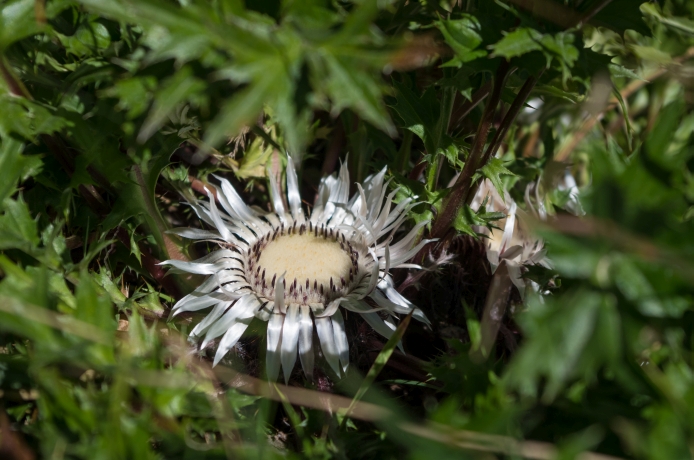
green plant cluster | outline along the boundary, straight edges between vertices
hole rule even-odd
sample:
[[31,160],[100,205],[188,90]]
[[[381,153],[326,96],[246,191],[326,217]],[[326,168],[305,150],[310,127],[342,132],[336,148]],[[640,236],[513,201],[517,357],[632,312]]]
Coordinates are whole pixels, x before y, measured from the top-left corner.
[[[0,0],[0,459],[395,458],[678,459],[694,457],[694,22],[693,0],[302,0]],[[395,276],[403,292],[433,320],[431,329],[403,319],[395,337],[384,344],[353,321],[353,366],[342,380],[325,371],[313,382],[296,373],[289,385],[269,384],[262,377],[265,323],[255,321],[235,351],[213,369],[210,350],[200,350],[185,338],[201,315],[168,318],[171,306],[203,279],[169,274],[157,263],[167,259],[193,260],[214,249],[206,244],[190,245],[167,231],[177,227],[204,227],[184,201],[206,197],[204,185],[226,176],[250,205],[269,209],[269,181],[280,183],[288,153],[296,162],[304,198],[310,203],[320,179],[346,160],[354,182],[385,166],[398,200],[417,195],[411,222],[429,221],[421,237],[439,239],[411,261],[425,267]],[[522,273],[537,288],[508,294],[501,317],[490,327],[487,298],[495,283],[485,252],[488,231],[499,231],[504,214],[488,202],[472,205],[484,179],[531,217],[533,232],[543,239],[551,267],[531,265]],[[567,175],[578,183],[580,203],[558,184]],[[406,355],[396,348],[401,337]]]

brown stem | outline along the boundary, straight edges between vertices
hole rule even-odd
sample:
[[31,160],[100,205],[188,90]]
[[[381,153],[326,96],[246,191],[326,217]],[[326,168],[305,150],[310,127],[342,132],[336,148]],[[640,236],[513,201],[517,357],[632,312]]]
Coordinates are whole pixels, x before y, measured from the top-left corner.
[[321,171],[323,176],[332,174],[335,170],[341,152],[344,150],[346,137],[345,134],[345,130],[342,122],[338,122],[334,131],[324,159]]
[[439,238],[443,236],[451,225],[463,203],[471,184],[474,173],[481,164],[480,162],[484,146],[486,142],[507,76],[509,72],[508,61],[502,60],[494,80],[493,89],[486,106],[475,137],[470,153],[463,169],[452,189],[451,193],[444,203],[443,208],[434,222],[431,232],[432,238]]
[[21,80],[16,77],[12,71],[4,56],[0,55],[0,73],[5,81],[10,92],[12,95],[23,97],[29,100],[34,100]]
[[481,340],[480,347],[470,351],[470,357],[473,362],[479,364],[485,361],[490,355],[503,320],[509,299],[513,286],[506,262],[502,261],[495,272],[489,287],[482,318],[480,325],[481,333]]
[[492,81],[487,82],[473,94],[470,101],[466,101],[456,108],[451,116],[449,126],[449,131],[457,124],[465,118],[482,100],[488,96],[492,89]]
[[603,0],[595,6],[585,14],[584,14],[580,20],[576,25],[577,28],[580,28],[587,23],[597,14],[613,0]]
[[422,154],[414,167],[408,176],[409,180],[418,180],[424,171],[428,163],[424,161],[424,154]]
[[9,418],[3,407],[0,411],[0,457],[9,460],[31,460],[35,459],[35,455],[25,442],[18,431],[12,429]]
[[551,0],[506,0],[509,2],[529,11],[533,14],[542,18],[550,21],[564,28],[570,28],[575,26],[581,22],[582,16],[578,12],[559,3]]
[[[537,77],[533,76],[529,77],[524,84],[509,108],[491,142],[485,152],[479,167],[486,165],[491,158],[495,156],[511,125],[512,125],[542,73],[541,71]],[[470,202],[474,196],[479,185],[479,182],[474,186],[472,186],[465,199],[466,204]]]
[[510,127],[514,122],[516,117],[522,108],[540,76],[541,72],[537,77],[533,76],[529,77],[521,88],[502,121],[499,128],[495,134],[483,157],[481,165],[486,164],[492,156],[494,156],[498,150]]
[[190,175],[188,177],[192,189],[197,192],[204,196],[207,196],[207,191],[211,192],[217,203],[221,205],[218,200],[217,195],[217,191],[214,187],[209,187],[203,182],[194,176]]

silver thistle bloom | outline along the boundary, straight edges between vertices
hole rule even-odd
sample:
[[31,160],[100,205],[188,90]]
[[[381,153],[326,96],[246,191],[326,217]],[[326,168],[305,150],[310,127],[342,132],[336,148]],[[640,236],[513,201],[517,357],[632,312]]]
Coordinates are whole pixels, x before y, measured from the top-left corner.
[[[547,192],[542,190],[542,180],[528,184],[525,190],[524,199],[527,211],[522,210],[505,190],[503,198],[489,180],[485,179],[480,186],[472,202],[473,209],[478,209],[487,199],[487,210],[503,212],[506,216],[498,221],[498,229],[479,228],[479,232],[487,236],[487,257],[493,272],[505,260],[511,280],[523,297],[528,286],[536,292],[540,289],[536,282],[523,278],[524,267],[535,265],[552,268],[552,263],[548,256],[543,240],[532,232],[532,220],[545,221],[552,217],[545,205]],[[575,215],[582,215],[583,211],[579,198],[579,191],[574,177],[568,169],[555,176],[549,184],[564,195],[564,208]]]
[[[192,340],[202,339],[202,348],[221,335],[214,361],[214,366],[234,347],[254,317],[267,322],[267,379],[276,381],[281,367],[287,382],[296,362],[297,350],[305,375],[312,375],[314,364],[313,336],[315,326],[323,356],[336,374],[346,371],[349,363],[349,351],[343,316],[339,307],[359,314],[380,334],[387,338],[395,331],[398,314],[412,314],[418,320],[429,323],[424,314],[395,290],[389,270],[397,267],[419,268],[406,262],[430,240],[424,240],[412,247],[424,222],[417,224],[397,242],[392,241],[413,205],[411,197],[391,207],[397,189],[386,196],[387,185],[384,181],[386,168],[357,185],[359,192],[349,199],[349,172],[343,163],[338,176],[328,176],[321,181],[316,201],[309,217],[302,210],[296,172],[290,157],[286,168],[287,210],[277,185],[270,181],[274,212],[265,212],[247,206],[228,181],[220,178],[221,187],[216,187],[216,197],[224,211],[218,210],[213,194],[208,190],[209,202],[191,203],[198,216],[216,230],[211,231],[188,228],[174,229],[174,233],[186,238],[217,242],[221,248],[200,259],[190,262],[171,260],[163,262],[178,271],[211,276],[193,292],[176,303],[172,315],[213,307],[211,311],[190,333]],[[364,300],[371,299],[373,307]]]
[[[485,200],[488,200],[486,206],[488,211],[503,212],[507,216],[497,221],[498,229],[478,228],[479,232],[487,236],[487,258],[494,273],[503,260],[506,264],[510,278],[523,298],[527,286],[537,291],[538,287],[536,283],[523,278],[524,267],[530,265],[541,265],[550,269],[551,263],[547,257],[543,240],[532,233],[528,224],[525,212],[519,208],[517,204],[505,190],[503,199],[489,179],[485,179],[480,186],[472,202],[473,209],[478,209]],[[532,203],[526,200],[528,207],[535,213]]]

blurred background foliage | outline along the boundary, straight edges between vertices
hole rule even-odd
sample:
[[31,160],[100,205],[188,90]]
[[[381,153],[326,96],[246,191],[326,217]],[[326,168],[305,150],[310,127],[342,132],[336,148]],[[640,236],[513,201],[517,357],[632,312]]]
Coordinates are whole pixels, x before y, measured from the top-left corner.
[[[694,19],[693,0],[534,0],[378,1],[0,0],[0,457],[9,459],[286,458],[633,458],[678,459],[694,457]],[[211,368],[208,350],[197,350],[184,340],[194,316],[167,321],[170,306],[201,280],[164,274],[159,260],[195,258],[214,248],[188,245],[166,232],[173,227],[201,225],[182,202],[202,197],[210,174],[227,176],[250,204],[268,209],[268,183],[281,175],[287,152],[295,158],[306,202],[311,203],[319,180],[345,158],[356,182],[385,165],[400,196],[419,195],[414,221],[433,220],[424,233],[442,240],[415,259],[429,268],[420,277],[402,273],[399,287],[434,320],[431,330],[411,323],[404,339],[406,355],[352,323],[352,372],[339,382],[323,374],[313,383],[296,374],[289,385],[268,386],[259,379],[264,324],[254,324],[249,335],[221,365]],[[543,210],[544,219],[530,219],[547,248],[552,268],[530,266],[524,276],[537,282],[543,294],[511,292],[500,325],[485,325],[485,300],[494,282],[479,229],[495,227],[504,214],[470,206],[483,177],[525,207]],[[578,182],[583,217],[556,183],[568,171]]]

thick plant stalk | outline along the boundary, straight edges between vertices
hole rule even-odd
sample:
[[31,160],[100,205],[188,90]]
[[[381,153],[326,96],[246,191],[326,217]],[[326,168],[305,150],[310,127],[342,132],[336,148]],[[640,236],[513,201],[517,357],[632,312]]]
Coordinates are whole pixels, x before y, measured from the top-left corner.
[[431,233],[432,238],[441,238],[452,224],[467,195],[474,173],[480,166],[481,157],[500,97],[509,71],[509,67],[507,61],[502,61],[495,77],[493,89],[486,106],[475,137],[469,156],[461,173],[453,187],[451,193],[445,202],[442,210],[434,222]]
[[[535,85],[540,75],[529,77],[524,84],[507,112],[498,129],[485,152],[479,167],[486,165],[489,161],[497,152],[510,127],[513,123]],[[476,191],[479,186],[479,182],[471,187],[464,201],[469,204],[475,195]]]
[[[468,197],[474,196],[474,189],[472,180],[475,173],[486,164],[496,153],[511,126],[538,80],[540,75],[528,78],[517,95],[486,150],[484,149],[505,82],[510,70],[507,61],[502,61],[494,80],[493,89],[486,106],[475,137],[469,156],[461,173],[451,189],[451,192],[444,202],[442,209],[433,224],[430,234],[431,239],[441,239],[446,235],[463,205],[468,202]],[[412,260],[422,261],[429,249],[425,245]]]
[[482,317],[481,326],[481,342],[479,347],[470,351],[470,358],[475,363],[483,363],[492,353],[495,342],[505,314],[510,295],[514,286],[511,280],[506,262],[502,261],[495,273],[489,288]]
[[532,76],[528,78],[517,95],[484,153],[482,151],[487,138],[506,78],[508,74],[508,68],[502,65],[497,72],[494,84],[494,88],[487,105],[478,129],[469,157],[460,175],[453,186],[452,191],[444,205],[443,209],[434,223],[431,234],[432,238],[442,238],[451,226],[458,212],[473,194],[472,179],[475,173],[486,164],[496,153],[511,126],[538,80],[539,76]]
[[530,93],[534,87],[539,77],[531,76],[526,81],[519,92],[506,114],[488,147],[485,152],[480,166],[486,164],[492,156],[496,154],[511,125],[522,108]]
[[450,118],[448,130],[453,130],[454,126],[462,121],[478,104],[488,96],[492,88],[492,82],[488,81],[473,94],[470,101],[466,101],[456,108]]

